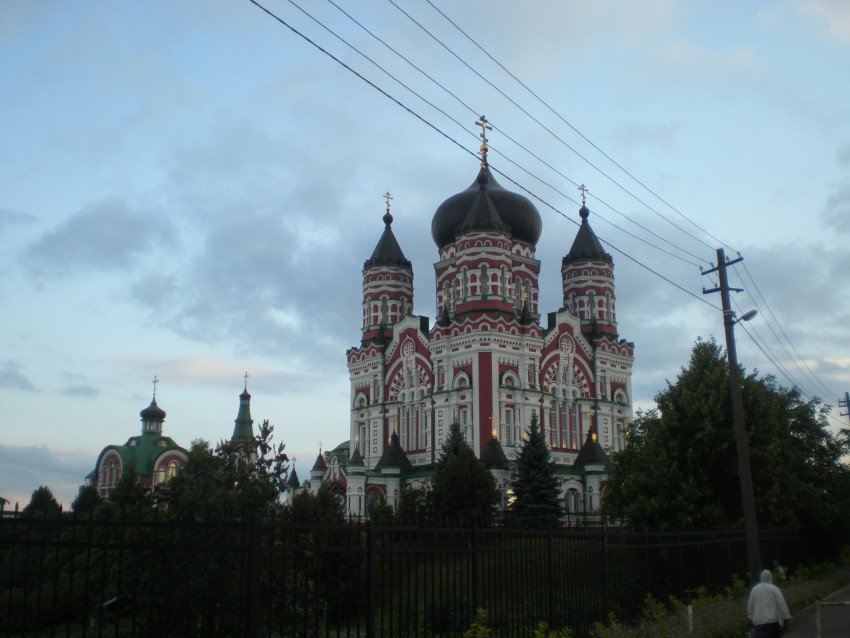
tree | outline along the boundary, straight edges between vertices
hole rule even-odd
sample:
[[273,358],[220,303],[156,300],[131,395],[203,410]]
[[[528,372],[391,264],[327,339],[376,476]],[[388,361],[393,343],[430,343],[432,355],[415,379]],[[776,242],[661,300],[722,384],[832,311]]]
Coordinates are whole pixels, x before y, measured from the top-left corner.
[[553,527],[559,524],[562,509],[559,497],[560,491],[550,458],[550,453],[543,434],[538,425],[538,419],[535,412],[521,446],[520,454],[517,460],[517,478],[513,486],[515,498],[512,509],[520,524],[536,527]]
[[187,462],[180,472],[166,484],[159,496],[168,503],[167,510],[170,516],[180,519],[201,520],[246,520],[270,516],[279,510],[279,497],[284,490],[288,469],[288,458],[284,451],[284,444],[273,445],[273,426],[265,419],[253,444],[248,446],[241,442],[221,441],[213,451],[205,440],[197,440],[192,442]]
[[[605,507],[614,514],[625,517],[632,525],[643,527],[674,528],[742,524],[742,509],[734,431],[729,394],[728,363],[719,345],[713,340],[696,342],[687,368],[655,398],[658,409],[638,414],[630,429],[628,446],[613,456],[607,484]],[[760,379],[757,373],[746,375],[742,373],[742,396],[759,526],[800,525],[826,542],[834,541],[850,532],[850,512],[837,505],[850,484],[850,469],[840,461],[848,446],[827,430],[826,411],[818,399],[804,401],[797,390],[780,387],[772,377]]]
[[458,422],[453,422],[449,427],[448,433],[443,443],[439,457],[435,463],[434,474],[434,480],[436,480],[449,461],[457,457],[460,450],[464,447],[468,447],[465,435]]
[[295,495],[291,502],[283,509],[286,520],[296,523],[305,523],[329,525],[338,525],[344,523],[346,519],[344,506],[341,500],[330,488],[323,484],[319,488],[315,494],[305,491]]
[[24,508],[22,513],[27,516],[36,516],[46,518],[55,518],[61,515],[62,507],[56,499],[49,487],[45,486],[40,486],[32,493],[30,501]]
[[72,503],[71,508],[74,513],[78,515],[91,515],[103,504],[103,500],[98,493],[96,488],[91,485],[87,485],[80,488],[78,494]]
[[482,522],[489,520],[499,499],[499,495],[494,477],[468,446],[465,444],[459,448],[456,456],[449,460],[435,479],[432,494],[434,513],[438,516],[463,523]]

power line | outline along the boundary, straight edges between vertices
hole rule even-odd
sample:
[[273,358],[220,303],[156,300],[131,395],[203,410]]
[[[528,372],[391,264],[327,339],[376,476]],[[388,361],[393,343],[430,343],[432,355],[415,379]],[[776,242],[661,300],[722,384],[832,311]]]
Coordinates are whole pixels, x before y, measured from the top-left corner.
[[726,243],[717,238],[699,225],[667,201],[588,138],[526,84],[516,76],[440,9],[430,0],[425,1],[433,8],[465,37],[506,73],[519,84],[553,114],[607,159],[635,182],[680,216],[717,243],[731,249]]
[[[373,32],[332,0],[326,0],[355,24],[414,69],[424,76],[474,115],[478,116],[479,112],[475,110],[449,89]],[[456,119],[423,97],[389,72],[371,58],[363,53],[299,6],[292,0],[287,0],[310,18],[413,94],[455,123],[463,127]],[[664,243],[698,261],[702,261],[699,257],[642,225],[600,198],[595,196],[595,199],[612,211]],[[578,187],[578,183],[566,175],[500,128],[494,126],[494,130],[500,132],[503,136],[561,177]],[[603,220],[636,239],[670,256],[693,266],[701,265],[659,247],[599,216]],[[535,179],[562,195],[559,190],[535,174],[524,168],[492,145],[491,149],[499,154]]]

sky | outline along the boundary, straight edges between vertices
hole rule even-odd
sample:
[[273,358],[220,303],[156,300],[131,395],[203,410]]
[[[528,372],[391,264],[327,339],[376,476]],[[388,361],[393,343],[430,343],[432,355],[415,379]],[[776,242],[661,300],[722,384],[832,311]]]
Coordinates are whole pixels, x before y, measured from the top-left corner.
[[[724,340],[719,295],[703,295],[717,280],[699,272],[712,268],[718,247],[744,260],[729,270],[738,314],[758,308],[756,319],[736,326],[739,363],[834,405],[850,385],[850,2],[835,0],[703,3],[692,0],[509,1],[387,0],[262,0],[267,12],[248,0],[50,1],[0,2],[0,364],[0,496],[24,506],[38,485],[48,485],[67,507],[106,444],[120,444],[140,432],[139,411],[150,403],[155,375],[157,402],[167,413],[163,432],[186,447],[197,437],[216,442],[231,435],[246,371],[254,423],[269,419],[303,479],[318,453],[348,438],[349,397],[345,351],[359,344],[362,267],[382,233],[386,191],[392,194],[393,231],[414,269],[414,312],[435,319],[433,213],[443,200],[472,184],[478,171],[478,115],[492,122],[490,163],[502,185],[532,198],[542,215],[540,306],[545,313],[561,307],[560,264],[578,230],[579,184],[587,184],[591,224],[614,258],[620,336],[636,344],[632,403],[643,409],[681,371],[697,338]],[[848,423],[836,405],[829,423],[836,428]]]

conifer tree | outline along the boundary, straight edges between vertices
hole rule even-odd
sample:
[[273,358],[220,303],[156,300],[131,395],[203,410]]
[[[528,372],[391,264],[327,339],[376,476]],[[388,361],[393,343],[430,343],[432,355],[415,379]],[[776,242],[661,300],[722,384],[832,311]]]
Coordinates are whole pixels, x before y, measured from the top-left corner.
[[513,486],[515,497],[512,507],[514,513],[521,524],[536,527],[553,527],[558,524],[562,510],[559,498],[559,488],[550,459],[550,453],[543,434],[538,425],[536,412],[532,417],[531,423],[525,434],[517,462],[517,478]]
[[459,423],[454,421],[450,426],[448,433],[443,443],[440,455],[435,464],[434,480],[436,480],[448,462],[457,457],[461,449],[469,446]]

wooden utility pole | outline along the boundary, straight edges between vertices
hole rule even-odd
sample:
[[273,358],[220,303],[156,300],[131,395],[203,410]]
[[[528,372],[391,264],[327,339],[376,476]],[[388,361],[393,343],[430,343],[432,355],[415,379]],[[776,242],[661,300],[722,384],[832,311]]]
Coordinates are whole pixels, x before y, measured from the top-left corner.
[[[740,262],[743,258],[727,261],[724,250],[720,247],[717,251],[717,267],[703,272],[704,275],[717,271],[719,278],[719,287],[708,290],[703,289],[704,294],[720,292],[721,296],[729,369],[730,390],[737,447],[737,454],[748,560],[748,566],[751,582],[758,582],[762,568],[749,455],[744,419],[739,370],[734,333],[735,313],[731,310],[727,272],[727,266]],[[730,289],[740,293],[742,289]]]

